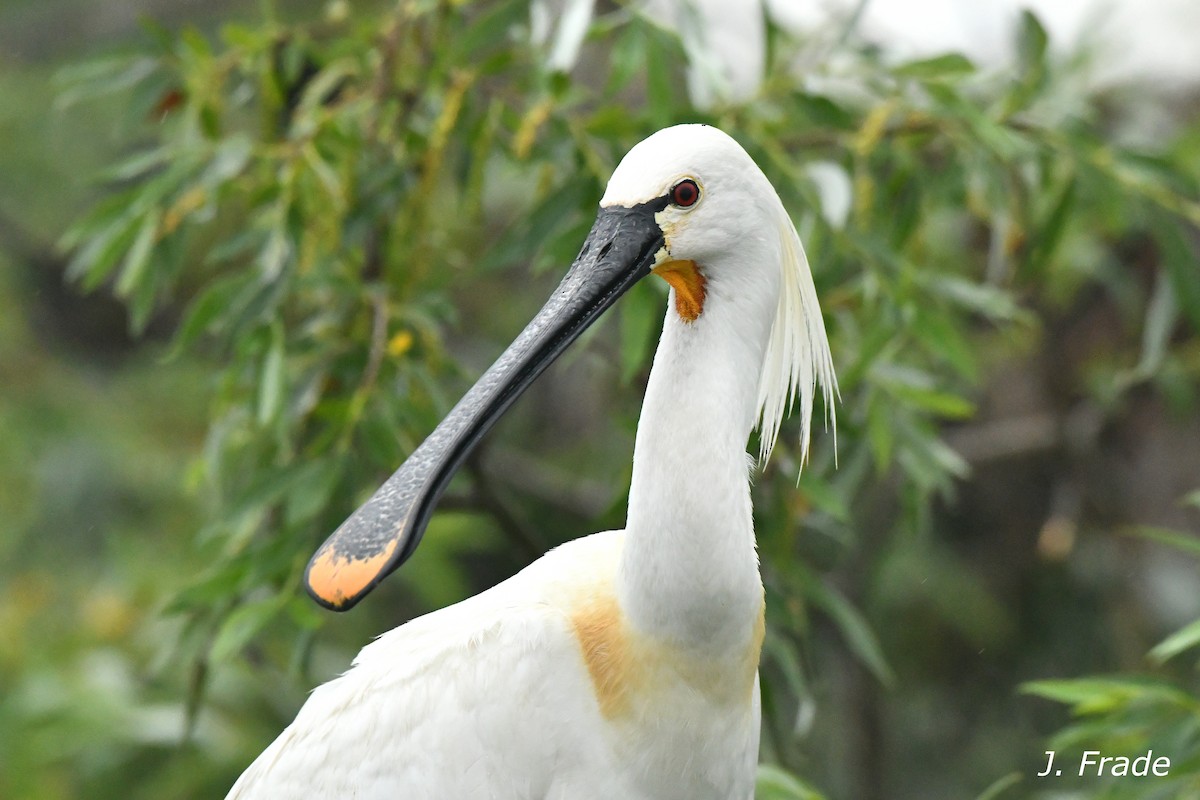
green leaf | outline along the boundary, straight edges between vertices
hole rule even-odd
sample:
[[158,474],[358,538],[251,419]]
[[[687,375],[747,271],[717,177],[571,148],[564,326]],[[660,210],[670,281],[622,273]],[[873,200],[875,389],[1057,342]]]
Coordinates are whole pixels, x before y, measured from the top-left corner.
[[1180,629],[1169,636],[1153,648],[1149,653],[1149,657],[1154,661],[1161,664],[1179,654],[1200,644],[1200,618]]
[[485,12],[478,15],[470,26],[453,39],[453,61],[466,64],[475,62],[492,49],[505,44],[511,41],[511,31],[526,22],[528,11],[528,3],[524,0],[502,0],[502,2],[491,4]]
[[922,285],[936,295],[949,301],[962,308],[977,313],[986,318],[997,321],[1025,321],[1030,317],[1015,301],[1012,295],[1004,290],[990,285],[972,282],[955,276],[936,274],[923,275],[919,271],[913,275]]
[[82,244],[72,257],[67,272],[69,278],[79,281],[85,291],[91,291],[101,285],[117,266],[119,259],[126,254],[139,232],[136,216],[127,215],[110,223],[101,230],[87,236],[81,236]]
[[1036,681],[1023,684],[1020,691],[1071,706],[1074,714],[1086,716],[1110,713],[1125,708],[1136,702],[1163,702],[1172,705],[1190,708],[1196,706],[1196,700],[1176,687],[1162,681],[1132,678],[1083,678],[1077,679]]
[[1044,270],[1048,269],[1072,217],[1075,206],[1077,181],[1073,174],[1064,184],[1055,197],[1049,213],[1038,229],[1037,238],[1033,245],[1030,260],[1034,266]]
[[223,565],[221,569],[210,569],[192,582],[174,592],[163,608],[163,615],[178,614],[204,608],[213,608],[237,593],[240,584],[246,572],[240,567]]
[[967,419],[975,414],[975,404],[960,396],[947,392],[910,387],[899,386],[892,389],[895,396],[917,408],[927,411],[946,419]]
[[292,478],[292,486],[286,496],[284,519],[286,525],[293,527],[313,519],[327,507],[334,492],[337,488],[343,473],[344,465],[340,460],[321,458],[309,460],[300,467]]
[[580,218],[578,209],[585,196],[587,181],[571,181],[560,187],[555,187],[546,193],[524,218],[513,224],[497,244],[489,248],[478,266],[481,270],[488,271],[508,265],[515,261],[524,261],[544,248],[575,220]]
[[759,764],[756,780],[755,800],[825,800],[825,796],[810,785],[794,775],[777,766],[768,764]]
[[252,140],[244,134],[235,134],[220,141],[215,150],[201,178],[202,182],[209,187],[216,187],[239,175],[250,161],[254,147]]
[[292,254],[293,249],[287,236],[282,227],[276,227],[271,230],[262,249],[259,254],[258,261],[260,269],[265,280],[271,283],[279,277]]
[[305,84],[302,97],[295,112],[297,117],[307,117],[327,103],[346,85],[357,76],[358,70],[352,59],[341,59],[322,68],[319,73]]
[[1010,788],[1020,783],[1023,779],[1023,775],[1018,772],[1013,772],[997,780],[983,791],[975,800],[996,800]]
[[[775,667],[780,671],[790,693],[798,698],[811,697],[811,691],[805,678],[800,657],[795,647],[781,637],[772,634],[769,629],[763,647],[763,662],[770,660]],[[768,600],[768,609],[773,607]]]
[[230,309],[231,301],[246,285],[253,278],[249,273],[241,272],[215,281],[205,288],[189,305],[168,349],[166,360],[176,359],[202,335],[218,328]]
[[1200,557],[1200,539],[1190,535],[1159,527],[1143,525],[1128,529],[1124,532],[1169,546],[1187,554]]
[[100,59],[66,67],[59,71],[56,77],[56,83],[63,87],[56,100],[56,106],[65,109],[85,100],[93,100],[129,89],[159,70],[159,61],[150,57],[118,57]]
[[964,398],[937,388],[934,376],[920,370],[895,364],[878,365],[872,373],[877,383],[891,395],[911,407],[947,418],[962,419],[971,416],[974,412],[974,404]]
[[848,523],[850,519],[850,510],[846,499],[841,491],[837,487],[826,480],[822,480],[812,471],[806,471],[801,474],[798,489],[803,495],[805,499],[815,509],[829,515],[840,522]]
[[289,599],[289,594],[280,594],[271,597],[243,604],[230,614],[223,623],[213,643],[210,653],[211,661],[219,663],[232,657],[254,638],[285,608]]
[[683,77],[682,67],[688,64],[688,57],[678,35],[658,25],[639,11],[635,24],[642,25],[646,38],[646,54],[645,77],[649,112],[655,125],[665,127],[674,121],[676,109],[683,104],[686,94]]
[[1160,274],[1156,281],[1154,290],[1147,307],[1142,338],[1142,350],[1139,362],[1134,369],[1135,376],[1143,377],[1152,376],[1160,369],[1168,353],[1170,340],[1176,327],[1179,311],[1178,303],[1169,276]]
[[980,365],[974,342],[968,338],[968,331],[940,307],[925,307],[917,310],[913,333],[931,355],[941,359],[952,367],[961,376],[974,383],[979,377]]
[[793,99],[800,114],[804,116],[815,128],[829,130],[853,131],[857,129],[858,123],[855,115],[828,97],[804,92],[798,92],[793,95]]
[[965,56],[958,53],[948,53],[939,56],[907,62],[897,67],[894,72],[899,76],[926,79],[938,79],[957,78],[974,73],[976,68],[973,62]]
[[116,293],[123,297],[129,297],[136,288],[141,285],[151,261],[154,245],[156,241],[161,215],[158,209],[154,209],[144,217],[136,237],[133,241],[122,264],[115,288]]
[[102,171],[99,175],[100,180],[107,182],[124,182],[141,178],[147,174],[165,166],[177,155],[172,148],[164,146],[141,152]]
[[895,437],[891,411],[893,406],[879,393],[874,393],[868,405],[867,422],[867,432],[877,472],[881,474],[887,471],[891,461]]
[[967,478],[971,471],[970,466],[960,454],[938,438],[932,438],[926,441],[927,454],[931,460],[942,473],[961,480]]
[[1197,266],[1193,249],[1185,239],[1181,227],[1158,217],[1153,224],[1158,245],[1162,250],[1162,261],[1170,278],[1175,297],[1180,307],[1188,317],[1194,331],[1200,332],[1200,270]]
[[303,149],[305,161],[324,189],[329,203],[339,214],[345,206],[347,201],[346,193],[341,178],[333,167],[321,157],[314,146],[306,145]]
[[179,51],[184,54],[202,63],[210,61],[213,57],[212,47],[206,37],[198,28],[189,25],[180,31],[178,41]]
[[611,95],[624,89],[635,74],[644,69],[646,40],[639,25],[628,25],[623,28],[622,32],[610,51],[609,58],[610,68],[605,90],[606,95]]
[[257,411],[258,424],[265,426],[277,418],[282,408],[286,380],[285,371],[285,347],[282,325],[278,324],[272,326],[271,341],[260,372]]
[[1031,10],[1023,9],[1017,33],[1017,46],[1018,66],[1021,72],[1027,75],[1032,74],[1039,74],[1045,70],[1045,63],[1049,40],[1049,36],[1037,16]]
[[808,584],[814,603],[818,605],[832,617],[848,646],[858,659],[885,686],[891,686],[895,680],[894,673],[887,662],[877,638],[868,623],[858,610],[837,590],[819,579]]

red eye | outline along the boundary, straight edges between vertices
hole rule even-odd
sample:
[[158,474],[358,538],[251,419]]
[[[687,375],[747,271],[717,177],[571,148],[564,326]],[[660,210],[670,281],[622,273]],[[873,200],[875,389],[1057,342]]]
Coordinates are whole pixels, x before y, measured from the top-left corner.
[[695,181],[690,179],[686,179],[681,181],[672,188],[670,194],[671,203],[679,207],[689,207],[693,205],[698,201],[700,194],[699,188]]

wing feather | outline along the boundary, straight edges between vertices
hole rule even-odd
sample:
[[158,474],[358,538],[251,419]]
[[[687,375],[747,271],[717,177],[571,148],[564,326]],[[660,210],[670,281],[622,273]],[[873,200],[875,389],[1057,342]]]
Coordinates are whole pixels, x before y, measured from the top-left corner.
[[587,754],[590,740],[581,721],[594,714],[590,685],[564,611],[564,598],[577,583],[614,571],[621,538],[611,532],[579,539],[551,552],[511,579],[453,606],[430,613],[380,636],[361,651],[350,670],[315,690],[292,723],[244,773],[228,795],[228,800],[330,797],[395,798],[397,786],[406,788],[406,797],[543,797],[559,774],[585,764],[563,764],[561,753]]

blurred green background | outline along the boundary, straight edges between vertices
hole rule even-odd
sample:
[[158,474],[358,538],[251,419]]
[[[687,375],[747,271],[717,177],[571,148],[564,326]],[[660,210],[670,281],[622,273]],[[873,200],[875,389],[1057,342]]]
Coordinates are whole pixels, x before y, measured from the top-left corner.
[[[1012,15],[1004,67],[965,53],[900,58],[862,32],[863,5],[800,32],[783,25],[777,2],[755,35],[764,78],[750,86],[712,66],[718,43],[669,4],[481,2],[327,3],[9,0],[0,9],[0,704],[0,798],[219,797],[293,716],[311,686],[338,673],[373,635],[499,581],[557,542],[621,523],[637,410],[665,299],[662,286],[640,286],[522,400],[452,487],[418,556],[350,615],[320,612],[299,588],[300,570],[321,540],[415,445],[545,299],[582,240],[608,173],[631,144],[664,124],[707,120],[733,133],[766,169],[798,224],[817,277],[842,388],[836,469],[831,435],[820,433],[798,487],[794,420],[754,492],[768,602],[761,798],[1200,798],[1200,706],[1193,648],[1200,640],[1200,417],[1196,412],[1200,354],[1200,117],[1197,87],[1094,81],[1097,56],[1052,41],[1036,15]],[[1171,756],[1170,780],[1036,780],[1047,748]]]

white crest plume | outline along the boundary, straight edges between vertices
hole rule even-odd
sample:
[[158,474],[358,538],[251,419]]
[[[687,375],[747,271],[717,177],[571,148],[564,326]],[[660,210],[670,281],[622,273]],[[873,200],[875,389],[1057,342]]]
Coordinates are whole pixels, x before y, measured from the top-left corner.
[[812,414],[818,382],[823,392],[827,424],[832,424],[836,449],[836,414],[834,399],[838,392],[829,344],[809,264],[798,234],[781,201],[776,197],[778,203],[781,275],[779,301],[764,358],[758,393],[760,444],[759,463],[765,467],[776,442],[782,421],[798,396],[800,401],[801,436],[801,467],[808,460]]

